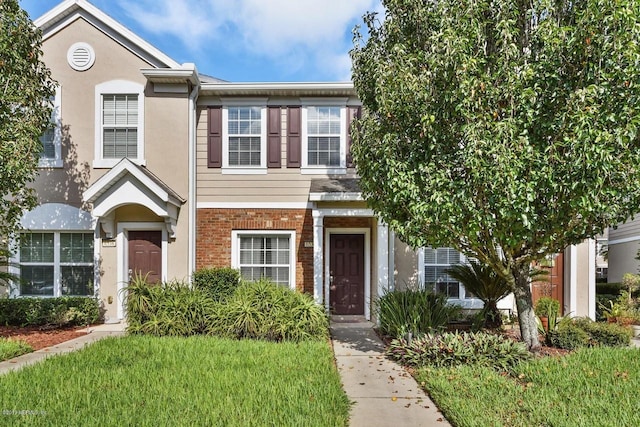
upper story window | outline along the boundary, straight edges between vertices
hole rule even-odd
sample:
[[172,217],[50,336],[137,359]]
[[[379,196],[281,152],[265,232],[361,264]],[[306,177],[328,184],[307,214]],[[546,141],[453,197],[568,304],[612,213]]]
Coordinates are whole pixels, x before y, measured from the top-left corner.
[[41,137],[40,139],[43,149],[40,154],[39,167],[62,167],[63,165],[61,153],[62,129],[61,118],[61,88],[57,86],[53,99],[51,100],[53,104],[53,108],[51,116],[51,122],[50,126]]
[[301,119],[302,129],[301,172],[309,174],[346,174],[348,145],[347,124],[347,114],[346,99],[303,99],[302,115]]
[[126,157],[139,164],[144,164],[144,102],[143,85],[126,81],[111,81],[96,86],[96,142],[94,167],[112,167],[121,159]]
[[452,299],[466,299],[473,298],[473,295],[467,293],[462,284],[450,276],[446,271],[452,266],[457,264],[466,263],[466,258],[461,253],[452,248],[444,247],[439,248],[425,248],[421,249],[419,264],[420,264],[423,282],[427,288],[432,288],[435,292],[443,294]]
[[228,158],[228,166],[246,166],[250,167],[262,165],[262,107],[244,107],[227,107]]
[[267,137],[266,133],[267,125],[266,120],[267,110],[265,101],[256,102],[244,100],[242,101],[230,101],[230,105],[222,107],[221,125],[222,129],[222,165],[222,173],[229,174],[259,174],[266,173],[266,161],[267,157],[266,142]]
[[342,130],[341,107],[323,106],[325,107],[307,107],[307,166],[341,167],[341,150]]

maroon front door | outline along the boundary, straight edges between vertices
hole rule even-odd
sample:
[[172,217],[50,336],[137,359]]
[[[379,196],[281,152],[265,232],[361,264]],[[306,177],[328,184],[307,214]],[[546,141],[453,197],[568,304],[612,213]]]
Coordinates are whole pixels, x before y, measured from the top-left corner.
[[162,279],[162,235],[161,231],[151,230],[143,231],[128,231],[129,253],[129,272],[130,279],[137,275],[141,277],[147,277],[147,283],[159,283]]
[[364,234],[330,234],[330,290],[329,294],[331,313],[341,315],[364,315]]

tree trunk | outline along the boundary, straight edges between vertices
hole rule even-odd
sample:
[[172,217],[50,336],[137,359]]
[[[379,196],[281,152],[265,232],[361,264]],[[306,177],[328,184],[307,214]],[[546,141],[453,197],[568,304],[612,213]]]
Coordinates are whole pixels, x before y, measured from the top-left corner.
[[519,322],[522,339],[530,351],[537,352],[540,348],[536,318],[533,307],[529,276],[529,265],[514,267],[512,271],[515,281],[515,296]]

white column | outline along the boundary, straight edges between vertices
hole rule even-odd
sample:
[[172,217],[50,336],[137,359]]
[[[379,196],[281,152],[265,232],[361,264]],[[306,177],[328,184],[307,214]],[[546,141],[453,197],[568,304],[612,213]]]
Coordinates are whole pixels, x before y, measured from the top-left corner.
[[[572,316],[576,316],[577,306],[577,294],[578,290],[577,281],[577,245],[571,245],[565,252],[566,255],[565,260],[565,269],[568,260],[569,269],[568,282],[568,305],[566,313]],[[566,297],[566,291],[565,293],[565,299]]]
[[596,269],[595,265],[596,253],[596,243],[595,239],[588,239],[588,284],[589,288],[588,293],[588,315],[593,321],[596,317],[596,288],[595,283]]
[[376,250],[377,260],[378,297],[382,296],[386,291],[390,289],[389,270],[389,230],[387,225],[380,220],[377,220],[377,246]]
[[[313,237],[314,259],[314,298],[317,304],[322,304],[323,298],[323,233],[323,213],[317,210],[312,210],[313,222]],[[328,308],[328,296],[325,300],[325,304]]]
[[389,290],[395,290],[395,234],[393,230],[389,230],[389,244],[388,257],[389,279]]

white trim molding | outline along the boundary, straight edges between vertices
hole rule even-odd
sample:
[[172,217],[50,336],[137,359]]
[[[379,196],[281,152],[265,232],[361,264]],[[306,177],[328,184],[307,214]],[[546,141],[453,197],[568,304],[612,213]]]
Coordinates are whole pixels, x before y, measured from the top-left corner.
[[145,119],[144,108],[145,104],[144,85],[135,82],[123,80],[114,80],[95,85],[95,142],[93,168],[110,168],[115,166],[122,158],[104,158],[103,153],[103,95],[137,95],[137,157],[129,159],[139,165],[145,165],[144,137]]
[[[329,235],[329,231],[337,233],[351,233],[347,230],[355,230],[359,233],[371,229],[365,228],[336,228],[324,229],[324,217],[375,217],[373,210],[369,209],[330,208],[322,209],[318,209],[314,208],[312,211],[313,225],[314,269],[313,275],[314,279],[314,300],[319,304],[323,304],[328,313],[330,308],[329,303],[329,284],[328,280],[329,262],[328,247]],[[365,237],[365,262],[366,266],[365,289],[365,316],[368,321],[371,317],[371,279],[370,275],[371,257],[371,247],[370,230]],[[376,251],[383,251],[386,258],[388,255],[388,247],[382,248],[379,244]],[[377,253],[376,260],[378,261],[383,256]]]
[[296,290],[296,257],[297,253],[296,232],[292,230],[232,230],[231,237],[231,267],[235,269],[240,269],[240,248],[239,241],[242,236],[254,236],[256,237],[271,236],[275,237],[280,236],[289,238],[289,286],[292,290]]
[[129,257],[128,248],[128,231],[161,231],[162,235],[162,266],[161,277],[163,282],[167,280],[168,264],[168,234],[164,223],[160,222],[121,222],[117,224],[117,281],[117,315],[118,319],[122,319],[126,316],[124,304],[125,295],[126,291],[124,289],[128,282]]
[[330,236],[336,234],[356,234],[364,236],[364,315],[367,320],[371,320],[371,230],[368,228],[324,228],[324,237],[326,241],[324,255],[324,267],[326,282],[324,287],[325,307],[328,312],[330,309],[330,284],[329,280],[330,264]]
[[199,209],[312,209],[315,205],[307,202],[198,202],[196,206]]

